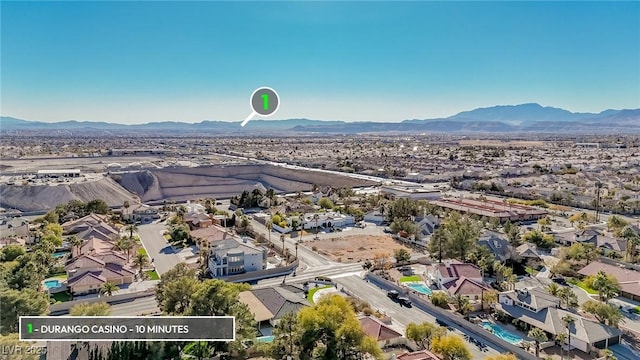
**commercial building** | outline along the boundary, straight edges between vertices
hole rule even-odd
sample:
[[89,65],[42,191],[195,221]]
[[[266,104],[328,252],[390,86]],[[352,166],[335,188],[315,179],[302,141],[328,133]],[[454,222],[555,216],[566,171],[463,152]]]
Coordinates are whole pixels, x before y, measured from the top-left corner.
[[412,185],[401,185],[396,184],[392,185],[385,185],[381,186],[380,191],[382,194],[389,195],[395,198],[406,198],[416,200],[433,200],[440,199],[442,195],[441,191],[435,188],[421,185],[420,184]]
[[508,220],[512,222],[537,220],[548,215],[546,210],[528,206],[517,204],[506,203],[488,199],[484,200],[464,199],[440,199],[442,200],[431,201],[432,204],[446,209],[457,211],[463,213],[472,214],[489,218],[495,218],[502,222],[504,222]]

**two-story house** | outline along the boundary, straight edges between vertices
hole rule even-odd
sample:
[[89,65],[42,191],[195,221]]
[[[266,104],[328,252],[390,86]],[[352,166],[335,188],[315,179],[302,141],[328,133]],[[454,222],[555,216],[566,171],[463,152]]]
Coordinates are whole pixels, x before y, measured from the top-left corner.
[[434,274],[435,281],[439,289],[446,291],[451,296],[461,295],[473,300],[480,300],[483,292],[489,290],[489,287],[484,284],[480,268],[473,264],[463,263],[456,260],[446,260],[441,264],[435,265]]
[[[496,307],[496,311],[501,311],[510,318],[519,320],[527,324],[529,328],[538,328],[546,332],[549,339],[553,339],[559,334],[567,334],[568,330],[571,335],[570,348],[578,349],[586,353],[611,346],[620,342],[622,331],[585,318],[573,312],[560,308],[560,299],[551,295],[541,288],[513,290],[500,293]],[[567,330],[567,325],[564,319],[568,316],[572,317],[574,321]]]
[[267,253],[266,250],[259,248],[247,241],[234,238],[229,238],[215,243],[211,246],[208,268],[213,277],[223,277],[231,275],[240,274],[252,271],[264,270],[266,266]]

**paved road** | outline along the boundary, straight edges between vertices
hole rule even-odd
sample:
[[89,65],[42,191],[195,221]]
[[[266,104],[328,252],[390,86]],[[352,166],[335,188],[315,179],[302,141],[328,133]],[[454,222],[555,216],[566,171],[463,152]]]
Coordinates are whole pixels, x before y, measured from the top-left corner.
[[[436,323],[436,319],[432,316],[414,307],[410,308],[403,307],[389,299],[384,291],[374,285],[369,283],[358,276],[353,275],[336,279],[336,282],[347,290],[361,299],[369,303],[373,307],[393,318],[393,326],[402,330],[403,335],[406,327],[410,322],[418,323],[427,322]],[[485,346],[483,351],[477,346],[465,340],[470,351],[471,351],[473,359],[483,359],[488,356],[500,354],[499,350],[494,349],[489,346]],[[454,329],[454,333],[466,339],[465,334],[458,329]]]
[[[318,266],[323,266],[330,265],[335,263],[329,259],[321,255],[314,252],[302,244],[299,244],[298,249],[298,256],[301,261],[309,267],[312,268]],[[265,226],[255,220],[251,220],[253,229],[264,236],[268,239],[269,237],[268,231]],[[295,243],[299,240],[299,236],[292,240],[287,234],[285,237],[285,247],[289,249],[293,255],[295,253]],[[271,240],[278,249],[280,249],[282,245],[280,238],[280,233],[272,231],[271,236]],[[303,236],[303,240],[312,238],[312,235]]]
[[[354,264],[347,264],[327,265],[306,270],[303,272],[298,272],[296,276],[286,276],[286,282],[292,282],[299,283],[313,279],[317,276],[327,276],[333,279],[337,279],[341,277],[354,275],[355,274],[360,274],[364,271],[361,264],[356,263]],[[274,286],[282,283],[283,277],[279,277],[275,278],[267,279],[258,282],[258,284],[253,286],[255,288],[260,288]]]
[[162,235],[162,231],[166,228],[164,224],[148,224],[146,225],[140,225],[137,231],[149,257],[153,259],[158,273],[161,276],[181,261],[177,254],[175,254],[165,239]]
[[158,306],[157,302],[154,296],[148,296],[150,297],[139,298],[129,302],[125,302],[120,304],[112,305],[110,315],[115,316],[139,316],[143,314],[149,314],[160,310]]

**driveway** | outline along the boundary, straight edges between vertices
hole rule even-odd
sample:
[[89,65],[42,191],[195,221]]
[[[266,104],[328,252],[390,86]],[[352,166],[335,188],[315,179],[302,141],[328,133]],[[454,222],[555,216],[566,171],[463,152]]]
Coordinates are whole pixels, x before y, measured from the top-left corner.
[[152,259],[158,273],[161,276],[176,265],[181,262],[180,258],[175,253],[162,234],[166,227],[164,224],[150,224],[146,225],[140,225],[137,231],[140,237],[140,239],[150,259]]

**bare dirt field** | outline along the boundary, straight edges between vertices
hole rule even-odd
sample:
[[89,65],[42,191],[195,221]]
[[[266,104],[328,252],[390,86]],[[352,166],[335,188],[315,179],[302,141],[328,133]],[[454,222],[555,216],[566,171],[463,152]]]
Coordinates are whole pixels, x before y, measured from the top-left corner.
[[411,249],[396,241],[387,235],[352,235],[350,236],[316,240],[305,242],[308,247],[315,247],[319,253],[329,257],[335,261],[346,263],[351,263],[373,259],[376,253],[387,253],[391,258],[396,249],[404,248],[411,251]]

